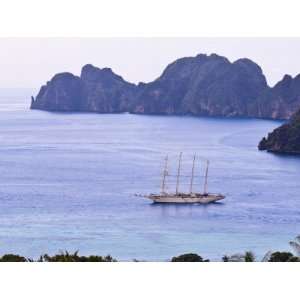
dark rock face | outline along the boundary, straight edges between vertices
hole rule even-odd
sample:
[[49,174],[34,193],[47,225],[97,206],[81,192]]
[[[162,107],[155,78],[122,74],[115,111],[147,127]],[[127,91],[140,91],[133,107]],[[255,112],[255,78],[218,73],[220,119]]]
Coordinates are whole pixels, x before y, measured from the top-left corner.
[[42,86],[35,100],[32,96],[31,109],[41,109],[53,111],[81,111],[82,95],[82,84],[80,78],[70,73],[61,73],[56,75],[44,86]]
[[162,75],[152,82],[136,85],[128,82],[108,68],[100,69],[89,65],[83,66],[80,78],[69,73],[56,74],[47,85],[42,87],[36,98],[32,99],[31,108],[54,111],[80,111],[106,113],[112,113],[127,112],[143,114],[187,114],[203,116],[242,117],[252,117],[282,119],[287,119],[300,108],[300,75],[294,78],[287,75],[277,84],[272,88],[268,87],[265,77],[260,67],[249,59],[240,59],[232,63],[226,58],[215,54],[209,55],[200,54],[195,57],[187,57],[179,59],[167,66]]
[[101,69],[94,67],[91,65],[86,65],[82,69],[80,78],[69,73],[63,73],[55,75],[47,85],[41,88],[35,100],[32,98],[31,109],[40,109],[52,111],[86,111],[102,113],[107,113],[124,112],[130,110],[137,87],[133,84],[127,82],[107,68]]
[[259,150],[266,150],[272,152],[285,153],[296,154],[300,154],[300,109],[291,119],[289,122],[281,126],[276,129],[271,133],[269,133],[267,138],[264,137],[260,142],[258,146]]
[[137,88],[136,85],[126,82],[122,77],[115,74],[108,68],[101,69],[94,67],[91,65],[87,65],[82,68],[81,74],[82,88],[82,109],[85,111],[93,111],[103,113],[112,113],[125,112],[131,109]]
[[258,98],[257,105],[259,109],[258,115],[259,117],[277,119],[289,119],[292,115],[296,113],[300,107],[300,74],[294,78],[289,75],[285,75],[283,79],[279,82],[272,88],[266,89],[264,93]]
[[225,57],[223,57],[213,54],[209,56],[205,55],[199,55],[195,57],[182,58],[169,65],[160,77],[152,83],[147,84],[138,97],[137,105],[134,109],[134,112],[139,113],[190,114],[197,115],[220,116],[243,116],[256,115],[256,111],[255,102],[258,96],[266,89],[267,85],[266,80],[259,66],[247,59],[241,59],[231,64]]

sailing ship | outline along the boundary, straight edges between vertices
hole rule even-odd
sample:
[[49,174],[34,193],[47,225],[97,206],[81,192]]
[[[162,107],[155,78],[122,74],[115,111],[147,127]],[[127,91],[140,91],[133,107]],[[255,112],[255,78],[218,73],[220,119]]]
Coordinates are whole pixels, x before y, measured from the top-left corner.
[[209,160],[206,161],[206,165],[204,183],[203,193],[195,192],[193,191],[194,185],[194,177],[195,177],[194,173],[195,169],[196,155],[194,155],[191,175],[191,179],[189,189],[189,193],[179,192],[179,188],[181,172],[182,156],[182,151],[179,156],[176,184],[176,189],[175,193],[168,193],[166,190],[166,179],[169,175],[168,170],[168,155],[165,159],[164,169],[162,173],[161,194],[152,194],[145,196],[150,199],[155,203],[197,203],[206,204],[214,202],[219,201],[225,198],[225,196],[221,194],[217,194],[209,193],[207,189],[208,184],[208,180]]

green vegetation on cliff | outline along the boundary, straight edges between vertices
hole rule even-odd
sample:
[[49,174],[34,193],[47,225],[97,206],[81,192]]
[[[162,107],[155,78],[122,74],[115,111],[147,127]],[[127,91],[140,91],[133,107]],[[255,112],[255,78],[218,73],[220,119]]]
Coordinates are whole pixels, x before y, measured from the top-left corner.
[[275,129],[273,132],[269,133],[267,138],[264,137],[260,142],[258,146],[259,150],[266,150],[272,152],[280,153],[295,154],[300,154],[300,111],[298,111],[291,119],[289,122]]

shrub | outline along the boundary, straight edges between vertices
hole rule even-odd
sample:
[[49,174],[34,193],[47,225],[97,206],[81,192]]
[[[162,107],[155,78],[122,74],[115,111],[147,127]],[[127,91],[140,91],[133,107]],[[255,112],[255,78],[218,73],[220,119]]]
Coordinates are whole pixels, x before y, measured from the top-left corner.
[[228,255],[225,255],[222,257],[222,261],[225,262],[229,262],[230,258]]
[[0,259],[0,262],[25,262],[28,260],[25,257],[13,254],[7,254],[3,255]]
[[253,253],[254,252],[248,251],[246,251],[244,257],[244,261],[247,262],[253,262],[255,261],[255,257]]
[[203,258],[197,254],[191,253],[186,254],[180,255],[176,257],[173,257],[171,261],[174,262],[207,262],[210,260],[203,260]]
[[300,261],[298,257],[294,256],[292,253],[288,252],[281,252],[277,251],[277,252],[272,253],[271,258],[270,256],[269,262],[295,262]]
[[117,261],[110,256],[111,255],[103,256],[98,256],[94,255],[88,256],[79,256],[77,251],[72,254],[71,254],[67,251],[59,253],[53,256],[49,256],[48,254],[45,254],[40,257],[38,261],[41,262],[115,262]]

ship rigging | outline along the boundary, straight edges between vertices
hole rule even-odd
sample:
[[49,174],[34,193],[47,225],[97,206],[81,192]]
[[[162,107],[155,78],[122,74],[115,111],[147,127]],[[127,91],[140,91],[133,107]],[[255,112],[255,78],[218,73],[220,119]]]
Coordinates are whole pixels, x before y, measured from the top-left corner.
[[209,164],[209,160],[206,161],[206,166],[205,171],[203,191],[202,193],[194,191],[195,166],[196,160],[196,155],[193,156],[192,168],[191,173],[191,178],[189,186],[189,193],[183,193],[179,191],[182,163],[182,151],[179,155],[177,172],[176,179],[176,184],[175,193],[169,193],[166,189],[166,181],[168,176],[170,176],[168,169],[169,157],[168,159],[168,154],[165,159],[164,168],[162,173],[161,192],[160,194],[152,194],[144,196],[150,199],[155,203],[199,203],[206,204],[222,200],[226,197],[221,194],[208,193],[208,178]]

